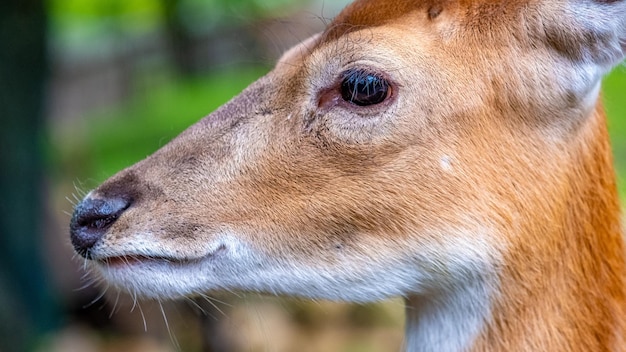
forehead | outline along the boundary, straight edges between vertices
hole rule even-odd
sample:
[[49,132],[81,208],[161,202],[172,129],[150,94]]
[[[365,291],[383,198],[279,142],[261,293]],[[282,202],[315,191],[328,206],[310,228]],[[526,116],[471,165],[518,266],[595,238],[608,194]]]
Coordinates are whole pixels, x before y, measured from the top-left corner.
[[324,34],[324,39],[329,40],[335,39],[345,34],[367,28],[380,26],[408,14],[425,8],[435,1],[422,1],[400,0],[395,1],[365,0],[360,0],[352,3],[341,12],[333,21]]
[[381,26],[408,16],[416,16],[425,20],[433,20],[443,13],[447,15],[453,14],[458,20],[467,26],[475,28],[482,25],[492,26],[494,21],[506,21],[532,2],[527,0],[357,0],[344,9],[334,20],[323,35],[321,42],[336,39],[348,33],[368,28]]

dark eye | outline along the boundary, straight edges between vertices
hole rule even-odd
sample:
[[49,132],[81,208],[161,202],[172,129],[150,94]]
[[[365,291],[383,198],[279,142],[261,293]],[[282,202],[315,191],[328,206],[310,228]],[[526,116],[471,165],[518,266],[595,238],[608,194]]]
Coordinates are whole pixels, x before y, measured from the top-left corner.
[[349,70],[343,73],[343,79],[341,83],[341,95],[344,100],[360,106],[366,106],[378,104],[384,101],[389,95],[389,83],[383,78],[376,74],[374,74],[364,70]]

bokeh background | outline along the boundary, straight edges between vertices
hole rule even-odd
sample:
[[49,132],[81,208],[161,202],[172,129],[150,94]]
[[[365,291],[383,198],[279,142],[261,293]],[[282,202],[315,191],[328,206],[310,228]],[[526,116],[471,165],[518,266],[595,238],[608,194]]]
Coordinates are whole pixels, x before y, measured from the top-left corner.
[[[265,297],[257,295],[216,296],[181,302],[144,302],[137,306],[128,296],[104,289],[85,277],[81,261],[74,257],[69,241],[68,224],[73,205],[87,191],[120,169],[146,157],[191,124],[219,106],[269,69],[280,53],[321,29],[349,1],[293,0],[1,0],[0,11],[0,351],[82,351],[399,351],[403,340],[403,304],[399,299],[370,305],[357,305]],[[626,196],[626,67],[620,67],[606,78],[604,92],[622,199]]]

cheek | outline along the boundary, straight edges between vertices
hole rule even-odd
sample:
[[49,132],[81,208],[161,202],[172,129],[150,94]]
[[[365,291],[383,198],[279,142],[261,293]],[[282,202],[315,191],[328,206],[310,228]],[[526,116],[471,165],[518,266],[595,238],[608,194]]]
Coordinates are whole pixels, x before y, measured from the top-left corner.
[[[454,211],[461,207],[460,202],[455,202],[454,198],[462,194],[456,190],[460,187],[449,180],[442,183],[441,172],[434,168],[430,171],[396,163],[389,172],[361,173],[341,176],[333,179],[309,194],[284,198],[258,213],[258,217],[251,218],[242,224],[247,237],[259,248],[270,246],[278,257],[283,253],[295,253],[304,258],[326,257],[331,258],[336,255],[355,248],[362,248],[363,239],[367,238],[394,241],[412,236],[437,226],[443,222],[449,221]],[[432,186],[439,180],[437,188]],[[405,169],[398,173],[397,168]]]

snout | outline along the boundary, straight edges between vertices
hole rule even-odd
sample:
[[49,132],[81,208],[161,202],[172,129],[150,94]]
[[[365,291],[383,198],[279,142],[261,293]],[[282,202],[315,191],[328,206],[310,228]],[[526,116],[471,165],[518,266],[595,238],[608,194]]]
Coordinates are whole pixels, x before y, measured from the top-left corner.
[[129,197],[123,197],[119,196],[113,197],[96,198],[89,196],[76,206],[70,224],[70,229],[71,241],[77,253],[86,258],[91,258],[91,250],[111,226],[132,204],[132,199]]

